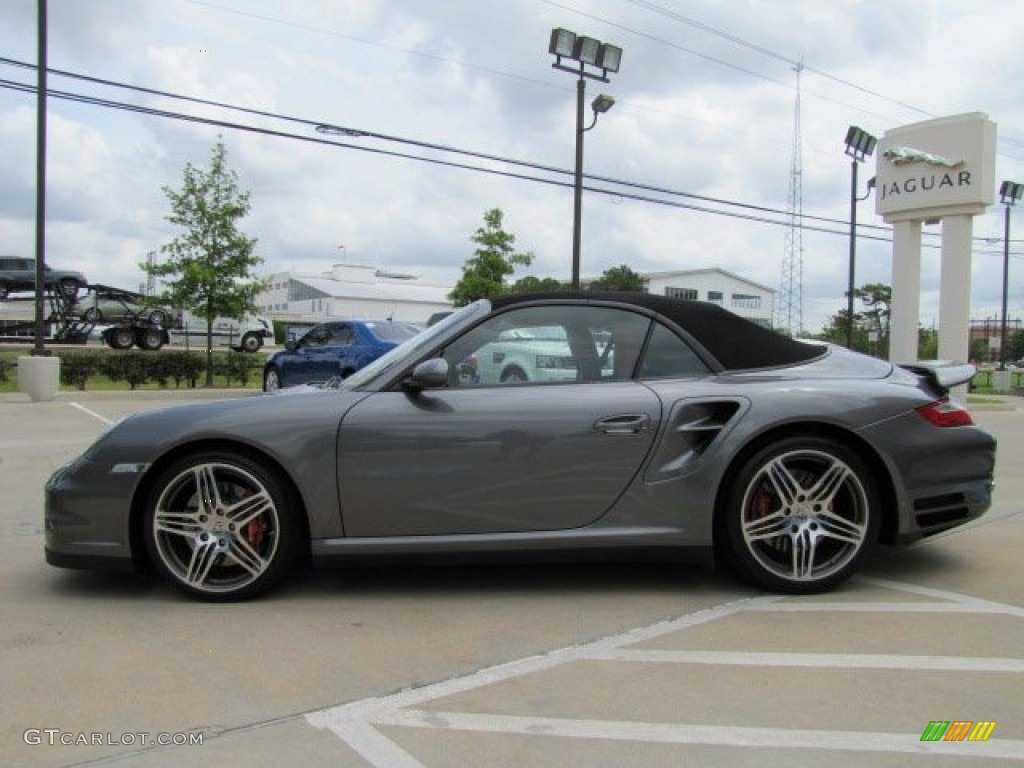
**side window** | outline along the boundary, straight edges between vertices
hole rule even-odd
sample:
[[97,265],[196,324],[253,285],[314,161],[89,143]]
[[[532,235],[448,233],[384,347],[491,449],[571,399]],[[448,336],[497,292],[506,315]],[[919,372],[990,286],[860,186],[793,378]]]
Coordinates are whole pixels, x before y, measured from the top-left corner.
[[330,337],[329,333],[326,326],[321,325],[313,327],[301,340],[298,346],[309,348],[314,348],[326,345]]
[[685,377],[703,375],[709,372],[707,367],[687,344],[674,333],[660,323],[656,323],[640,366],[640,379],[670,377]]
[[450,366],[450,386],[506,386],[528,384],[584,383],[629,379],[632,375],[650,323],[646,317],[628,311],[580,305],[558,305],[512,310],[487,320],[451,344],[442,354]]
[[348,325],[336,325],[334,326],[329,326],[329,339],[326,343],[332,346],[336,346],[349,345],[353,343],[353,333],[352,328]]

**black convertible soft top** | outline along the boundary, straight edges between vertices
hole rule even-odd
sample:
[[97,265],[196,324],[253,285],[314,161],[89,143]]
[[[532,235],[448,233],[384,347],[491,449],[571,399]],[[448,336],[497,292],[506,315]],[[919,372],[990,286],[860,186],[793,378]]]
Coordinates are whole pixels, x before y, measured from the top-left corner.
[[505,295],[491,299],[492,308],[499,309],[520,303],[557,300],[582,300],[590,302],[612,302],[628,304],[656,312],[687,332],[717,360],[724,370],[738,370],[773,367],[801,364],[821,356],[827,350],[824,346],[797,341],[745,319],[715,304],[635,292],[566,291],[562,292]]

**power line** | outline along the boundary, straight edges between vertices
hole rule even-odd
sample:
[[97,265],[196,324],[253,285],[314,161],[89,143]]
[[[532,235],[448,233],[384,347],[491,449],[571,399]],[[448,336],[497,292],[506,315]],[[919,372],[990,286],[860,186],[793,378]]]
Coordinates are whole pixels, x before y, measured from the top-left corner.
[[[132,104],[68,91],[48,90],[48,95],[73,102],[177,120],[343,148],[378,155],[412,160],[442,166],[567,188],[572,186],[571,182],[484,167],[312,136]],[[705,203],[730,206],[758,213],[744,213],[590,185],[583,187],[587,191],[602,195],[779,226],[791,226],[790,221],[775,219],[763,214],[789,216],[788,212],[717,198],[712,198],[660,187],[595,175],[587,175],[585,179],[626,188],[696,200]],[[48,68],[48,72],[68,78],[170,98],[308,126],[325,125],[317,121],[242,107]],[[346,129],[350,135],[382,139],[408,145],[499,162],[568,177],[574,172],[565,169],[437,144],[356,129]],[[799,225],[803,230],[848,237],[848,230],[808,225],[806,220],[847,227],[847,222],[831,218],[801,214]],[[27,93],[36,93],[35,85],[0,78],[0,88]],[[35,70],[34,65],[0,56],[0,63]],[[891,238],[882,234],[858,234],[862,239],[891,242]],[[858,225],[864,229],[886,233],[891,232],[891,228],[877,225]]]
[[[325,121],[298,117],[244,107],[115,81],[48,67],[48,72],[55,75],[99,85],[163,97],[316,128],[325,125]],[[370,138],[502,163],[571,177],[573,171],[552,166],[446,145],[349,127],[333,126],[340,128],[348,135]],[[668,188],[587,173],[587,178],[621,186],[696,200],[703,202],[788,217],[790,212],[758,205],[694,194]],[[0,63],[31,70],[36,69],[34,64],[0,56]],[[845,221],[822,216],[804,215],[806,220],[845,226]],[[862,227],[867,230],[890,231],[886,226],[866,224]],[[62,92],[62,98],[77,101],[87,97]],[[122,108],[134,111],[144,111],[148,109],[125,104]],[[353,144],[354,148],[367,149]]]

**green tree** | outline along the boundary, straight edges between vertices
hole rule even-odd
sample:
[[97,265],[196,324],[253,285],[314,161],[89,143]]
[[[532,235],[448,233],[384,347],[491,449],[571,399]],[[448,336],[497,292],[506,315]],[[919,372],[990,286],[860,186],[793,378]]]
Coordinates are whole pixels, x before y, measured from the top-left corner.
[[508,292],[513,293],[529,293],[552,292],[566,290],[566,285],[559,281],[553,278],[539,278],[535,276],[526,276],[518,280],[508,288]]
[[874,331],[877,335],[877,354],[882,357],[887,357],[890,334],[890,325],[892,294],[891,286],[875,283],[862,286],[854,290],[854,294],[867,308],[861,313],[862,323],[869,332]]
[[622,265],[605,270],[601,277],[591,283],[591,289],[596,290],[642,292],[644,288],[644,279],[626,265]]
[[[847,312],[844,308],[831,317],[829,322],[815,338],[842,346],[846,345],[847,323]],[[867,330],[863,327],[862,316],[858,313],[854,313],[854,324],[851,339],[853,350],[865,353],[869,352],[870,344]]]
[[447,297],[459,308],[482,298],[498,296],[505,291],[504,279],[513,273],[515,266],[520,265],[526,266],[532,263],[534,257],[532,253],[514,251],[515,236],[503,230],[503,212],[495,208],[484,212],[484,226],[478,229],[470,240],[478,245],[473,256],[464,263],[462,277]]
[[206,378],[205,386],[213,386],[212,320],[217,317],[241,318],[247,312],[255,311],[255,297],[265,285],[252,275],[252,269],[264,260],[253,253],[256,240],[246,237],[237,227],[238,220],[246,216],[250,210],[249,193],[239,190],[237,173],[226,166],[226,149],[219,138],[212,151],[209,170],[196,169],[190,162],[186,164],[181,191],[163,187],[171,205],[171,213],[166,219],[186,232],[160,248],[167,257],[163,262],[140,265],[145,272],[163,279],[163,291],[155,300],[174,307],[189,310],[208,323]]

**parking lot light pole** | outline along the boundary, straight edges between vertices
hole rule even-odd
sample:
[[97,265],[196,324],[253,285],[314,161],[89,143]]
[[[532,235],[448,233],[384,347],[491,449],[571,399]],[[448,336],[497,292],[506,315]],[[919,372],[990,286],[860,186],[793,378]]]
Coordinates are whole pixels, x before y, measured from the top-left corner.
[[[568,30],[557,28],[551,31],[549,51],[556,59],[551,67],[577,75],[577,106],[575,144],[572,273],[571,287],[578,291],[580,284],[580,261],[584,133],[593,128],[599,115],[609,110],[614,104],[614,98],[605,94],[599,95],[592,103],[593,119],[589,127],[584,127],[586,78],[608,83],[608,72],[618,72],[622,53],[621,48],[584,36],[579,36]],[[575,63],[571,65],[564,64],[563,59]]]
[[853,313],[855,282],[857,205],[859,201],[866,199],[873,187],[873,179],[869,184],[868,193],[863,197],[858,197],[858,165],[873,153],[878,139],[855,126],[850,126],[845,139],[846,148],[845,153],[851,157],[851,174],[850,219],[847,303],[846,347],[852,350]]
[[37,126],[36,201],[35,245],[36,254],[35,265],[34,330],[34,343],[31,356],[49,356],[51,352],[44,347],[44,292],[46,288],[45,278],[46,162],[47,94],[47,0],[38,0]]
[[1004,251],[1002,287],[1001,327],[999,365],[998,371],[1006,371],[1007,307],[1008,303],[1008,277],[1010,230],[1010,210],[1022,196],[1024,192],[1024,184],[1007,181],[1002,181],[1000,188],[1000,201],[1005,207],[1004,230]]

